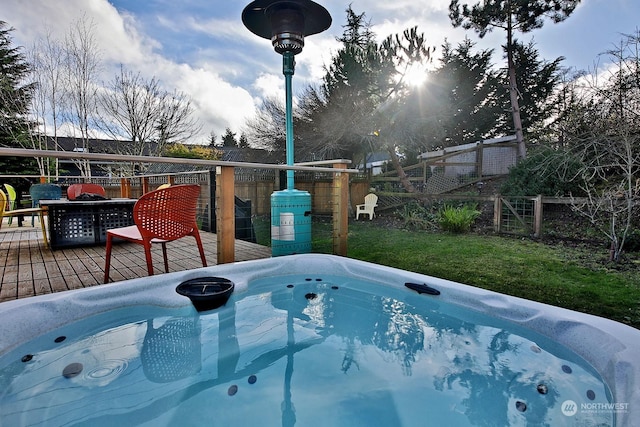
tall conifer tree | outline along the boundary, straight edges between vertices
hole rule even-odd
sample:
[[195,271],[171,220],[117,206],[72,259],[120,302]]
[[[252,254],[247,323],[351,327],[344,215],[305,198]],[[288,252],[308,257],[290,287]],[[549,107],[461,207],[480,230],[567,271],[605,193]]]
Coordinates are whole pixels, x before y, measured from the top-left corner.
[[509,84],[509,89],[515,133],[519,146],[519,157],[525,157],[526,153],[519,102],[518,87],[516,77],[516,65],[514,61],[515,37],[516,32],[526,33],[543,26],[546,17],[555,23],[565,20],[575,9],[581,0],[484,0],[475,2],[472,6],[465,4],[460,5],[460,0],[451,0],[449,7],[449,16],[454,26],[475,30],[481,38],[496,27],[506,32],[507,44],[506,43]]

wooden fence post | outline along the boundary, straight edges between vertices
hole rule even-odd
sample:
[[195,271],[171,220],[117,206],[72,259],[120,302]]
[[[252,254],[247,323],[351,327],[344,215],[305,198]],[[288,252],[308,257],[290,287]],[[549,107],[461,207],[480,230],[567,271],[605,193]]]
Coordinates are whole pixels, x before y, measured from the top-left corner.
[[482,179],[483,173],[483,147],[484,149],[483,141],[480,141],[477,146],[476,156],[477,166],[476,171],[477,179]]
[[230,263],[235,261],[235,189],[234,182],[235,178],[234,167],[222,166],[216,167],[216,227],[217,249],[217,264]]
[[141,188],[142,194],[145,194],[149,192],[149,178],[147,177],[143,177],[142,180],[142,190]]
[[534,237],[539,238],[541,235],[542,222],[543,210],[542,195],[538,195],[534,200]]
[[496,194],[495,196],[494,205],[494,232],[499,233],[500,233],[501,229],[502,209],[502,199],[500,194]]
[[[427,171],[429,168],[429,167],[426,160],[423,160],[422,163],[423,169],[422,173],[423,177],[422,183],[425,187],[428,179],[427,175]],[[423,188],[425,188],[424,186]]]
[[131,198],[131,184],[129,179],[127,178],[122,177],[120,180],[120,187],[121,197],[124,198]]
[[[335,172],[333,180],[334,195],[333,196],[333,253],[337,255],[347,256],[348,215],[349,197],[349,177],[348,173],[342,172]],[[337,169],[346,169],[347,165],[343,163],[337,163],[332,166]]]

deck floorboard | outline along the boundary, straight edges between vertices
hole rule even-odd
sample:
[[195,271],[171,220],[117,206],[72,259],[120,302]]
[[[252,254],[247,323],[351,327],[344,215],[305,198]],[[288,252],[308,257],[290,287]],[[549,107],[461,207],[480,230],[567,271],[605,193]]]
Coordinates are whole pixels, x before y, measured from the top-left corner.
[[[5,221],[0,230],[0,302],[99,285],[103,282],[105,258],[105,246],[94,246],[52,250],[44,247],[39,224],[32,228],[26,220],[23,227],[17,227],[14,220],[13,226],[8,226]],[[142,246],[130,243],[118,243],[113,246],[110,277],[112,282],[147,276],[146,263]],[[181,271],[202,267],[197,247],[193,238],[187,237],[167,244],[170,272]],[[271,257],[271,248],[236,239],[235,252],[236,262]],[[215,265],[217,260],[217,243],[215,234],[201,231],[201,236],[208,265]],[[161,245],[154,245],[152,251],[154,274],[164,274]]]

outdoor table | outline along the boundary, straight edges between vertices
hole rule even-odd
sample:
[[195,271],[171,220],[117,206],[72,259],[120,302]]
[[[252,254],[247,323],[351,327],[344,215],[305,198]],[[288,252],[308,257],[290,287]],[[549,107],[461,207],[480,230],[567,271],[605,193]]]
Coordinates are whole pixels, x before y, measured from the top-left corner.
[[55,200],[40,200],[40,205],[48,209],[49,240],[51,249],[106,244],[106,231],[109,229],[133,225],[133,207],[138,199],[112,198],[114,199],[83,201],[70,201],[65,199]]

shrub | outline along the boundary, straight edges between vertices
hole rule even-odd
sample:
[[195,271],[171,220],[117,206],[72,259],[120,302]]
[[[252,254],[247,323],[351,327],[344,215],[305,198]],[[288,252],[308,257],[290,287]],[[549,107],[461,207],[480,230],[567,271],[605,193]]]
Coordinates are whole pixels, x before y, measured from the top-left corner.
[[640,229],[634,229],[628,234],[626,239],[624,245],[625,250],[632,252],[640,252]]
[[404,206],[403,210],[398,213],[404,224],[404,228],[416,230],[422,230],[434,228],[437,220],[436,216],[427,209],[417,203],[417,202],[413,201]]
[[536,151],[532,151],[525,159],[519,161],[516,166],[510,169],[508,177],[500,189],[501,194],[508,196],[535,196],[539,194],[552,197],[569,196],[582,196],[584,193],[579,184],[580,179],[576,179],[581,167],[580,163],[569,154],[562,151],[540,146]]
[[458,207],[454,207],[446,204],[439,212],[438,217],[438,222],[443,230],[454,233],[464,233],[469,231],[474,221],[480,216],[481,212],[477,210],[475,206],[465,205]]

